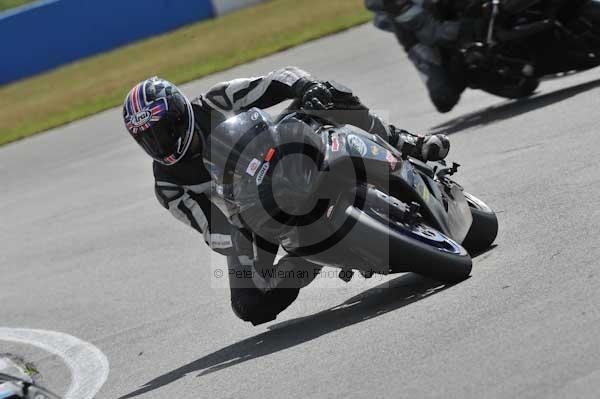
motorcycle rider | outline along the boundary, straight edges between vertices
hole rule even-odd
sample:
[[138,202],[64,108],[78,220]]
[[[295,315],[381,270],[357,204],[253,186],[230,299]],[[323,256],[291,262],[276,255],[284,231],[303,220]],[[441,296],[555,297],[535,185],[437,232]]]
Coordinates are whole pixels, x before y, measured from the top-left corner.
[[[128,131],[136,141],[154,160],[155,193],[160,203],[178,219],[203,234],[205,242],[215,251],[227,257],[232,309],[238,317],[255,325],[273,320],[296,299],[300,288],[308,284],[318,273],[319,267],[308,262],[288,255],[274,265],[278,246],[260,240],[253,233],[231,225],[225,216],[210,199],[212,195],[210,175],[203,162],[203,144],[213,128],[230,117],[253,108],[267,108],[287,100],[295,100],[304,108],[324,112],[333,106],[337,109],[350,110],[339,123],[349,123],[382,137],[393,145],[404,145],[413,150],[413,155],[423,160],[439,160],[445,158],[449,150],[449,140],[443,135],[430,136],[418,141],[414,136],[385,123],[360,102],[350,90],[336,83],[319,81],[308,73],[296,67],[287,67],[260,77],[234,80],[217,84],[206,93],[190,101],[174,84],[156,77],[145,80],[136,85],[126,97],[123,109],[124,122]],[[265,277],[256,271],[274,267],[285,270],[309,270],[297,281]]]
[[380,29],[393,32],[424,80],[432,102],[439,112],[445,113],[450,111],[458,102],[466,86],[460,74],[451,71],[451,65],[442,55],[440,49],[444,47],[453,47],[458,43],[471,37],[475,29],[472,21],[454,21],[438,19],[432,10],[440,6],[441,0],[365,0],[366,7],[375,13],[374,23]]

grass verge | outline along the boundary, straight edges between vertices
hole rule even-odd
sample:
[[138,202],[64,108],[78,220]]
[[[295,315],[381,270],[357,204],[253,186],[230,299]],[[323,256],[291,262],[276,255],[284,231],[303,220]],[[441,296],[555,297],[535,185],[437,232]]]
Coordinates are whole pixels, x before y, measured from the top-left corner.
[[265,3],[227,15],[221,18],[193,24],[172,32],[117,49],[113,51],[79,61],[41,75],[0,87],[0,145],[61,125],[121,104],[126,93],[137,81],[149,76],[158,75],[177,83],[184,83],[303,43],[368,21],[371,15],[363,6],[363,0],[272,0]]
[[0,12],[13,8],[35,1],[36,0],[0,0]]

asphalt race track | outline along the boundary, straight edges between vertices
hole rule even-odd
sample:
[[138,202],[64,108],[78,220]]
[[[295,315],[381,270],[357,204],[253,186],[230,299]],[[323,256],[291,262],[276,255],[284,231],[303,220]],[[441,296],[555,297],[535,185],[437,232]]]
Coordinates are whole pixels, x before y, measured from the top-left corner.
[[[453,148],[450,157],[463,165],[456,180],[497,209],[501,225],[496,248],[476,258],[471,279],[449,288],[411,274],[365,280],[357,278],[347,284],[333,276],[333,269],[300,294],[299,300],[272,323],[255,328],[238,320],[230,310],[226,280],[215,278],[225,259],[210,253],[199,236],[165,212],[154,199],[151,164],[124,131],[117,108],[25,141],[0,148],[0,174],[1,178],[0,327],[58,331],[93,345],[107,356],[111,371],[97,398],[475,398],[597,398],[600,391],[600,132],[600,70],[545,82],[536,97],[515,103],[471,90],[451,114],[436,114],[415,72],[392,37],[365,25],[184,86],[189,95],[200,92],[217,82],[236,77],[257,75],[285,65],[297,65],[324,79],[333,78],[354,88],[364,101],[399,126],[418,131],[435,130],[451,134]],[[65,395],[71,374],[61,356],[28,344],[0,340],[0,353],[11,352],[36,363],[43,384]]]

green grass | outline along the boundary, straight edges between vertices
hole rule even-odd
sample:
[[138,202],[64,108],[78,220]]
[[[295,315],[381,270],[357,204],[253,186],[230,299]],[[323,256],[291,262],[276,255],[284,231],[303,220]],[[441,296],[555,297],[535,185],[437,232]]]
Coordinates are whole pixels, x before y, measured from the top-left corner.
[[35,1],[36,0],[0,0],[0,12],[13,8]]
[[176,31],[146,40],[100,55],[76,62],[41,75],[0,87],[0,144],[16,140],[78,119],[121,104],[126,93],[135,83],[149,76],[158,75],[179,84],[241,64],[368,21],[371,15],[363,6],[363,0],[272,0],[254,7],[238,11],[221,18],[186,26]]

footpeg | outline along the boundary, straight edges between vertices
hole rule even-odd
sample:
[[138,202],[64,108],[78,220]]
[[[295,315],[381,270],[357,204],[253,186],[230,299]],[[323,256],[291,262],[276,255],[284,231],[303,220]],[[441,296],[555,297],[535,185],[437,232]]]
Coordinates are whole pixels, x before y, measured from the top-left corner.
[[438,171],[436,171],[436,176],[437,174],[438,178],[442,178],[446,176],[452,176],[457,173],[459,168],[461,165],[457,163],[453,162],[452,166],[450,167],[446,167],[442,168]]

